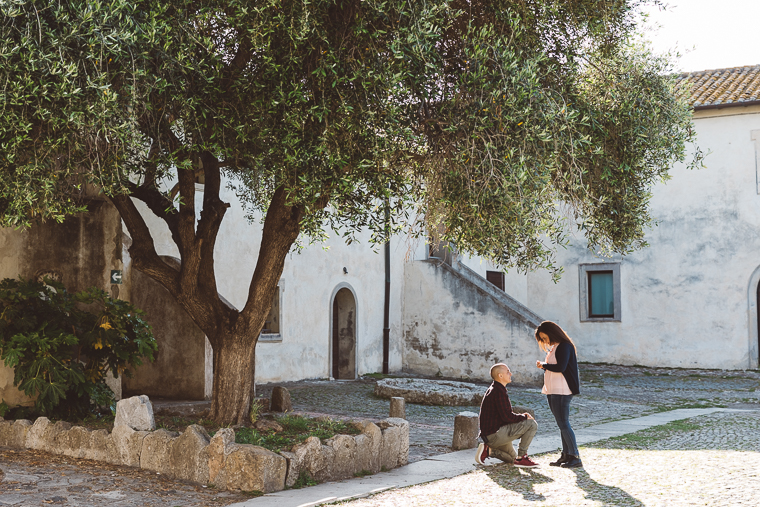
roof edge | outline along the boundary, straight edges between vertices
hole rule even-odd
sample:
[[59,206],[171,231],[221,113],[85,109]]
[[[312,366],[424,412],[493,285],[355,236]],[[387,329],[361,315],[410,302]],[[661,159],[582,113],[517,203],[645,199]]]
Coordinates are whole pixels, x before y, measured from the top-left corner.
[[745,107],[749,106],[760,105],[760,100],[755,100],[751,101],[731,102],[720,104],[711,104],[707,105],[695,106],[693,108],[694,111],[708,110],[715,109],[720,109],[734,107]]

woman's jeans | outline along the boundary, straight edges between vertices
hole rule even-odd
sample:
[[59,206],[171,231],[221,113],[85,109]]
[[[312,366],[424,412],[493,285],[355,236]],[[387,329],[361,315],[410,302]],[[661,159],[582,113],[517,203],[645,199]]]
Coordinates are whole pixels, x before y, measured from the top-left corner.
[[556,395],[548,394],[547,398],[550,409],[555,418],[557,424],[560,430],[562,442],[563,452],[568,455],[579,457],[575,435],[569,423],[569,411],[572,395]]

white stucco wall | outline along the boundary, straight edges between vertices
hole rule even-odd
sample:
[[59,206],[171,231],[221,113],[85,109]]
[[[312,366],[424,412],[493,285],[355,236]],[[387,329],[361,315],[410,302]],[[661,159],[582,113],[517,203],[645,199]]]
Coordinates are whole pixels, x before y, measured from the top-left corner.
[[558,260],[566,268],[563,278],[555,286],[547,272],[528,274],[526,305],[544,318],[557,321],[577,342],[580,361],[657,366],[741,369],[758,366],[757,330],[749,327],[754,311],[756,286],[750,287],[750,279],[760,264],[760,199],[756,184],[756,148],[750,132],[760,128],[760,108],[740,107],[696,112],[695,119],[699,147],[708,154],[703,170],[688,171],[681,163],[671,169],[672,180],[653,189],[652,214],[661,223],[647,233],[648,248],[614,261],[621,261],[621,322],[580,322],[579,264],[611,261],[595,257],[585,249],[585,241],[578,234],[570,248],[558,251]]
[[[331,323],[332,297],[340,284],[350,287],[356,296],[357,375],[382,371],[382,346],[385,275],[383,246],[378,246],[374,252],[366,234],[359,237],[360,241],[347,245],[338,234],[332,233],[327,243],[311,245],[288,255],[281,279],[281,342],[259,342],[257,346],[256,369],[257,383],[295,380],[307,378],[326,378],[331,376]],[[230,204],[219,232],[216,251],[216,273],[219,292],[238,309],[244,307],[251,278],[259,252],[261,237],[261,225],[247,220],[243,209],[233,193],[225,189],[220,197]],[[403,264],[420,248],[418,243],[399,235],[391,240],[390,371],[401,370],[401,310],[403,303]],[[167,227],[141,204],[137,202],[153,233],[159,254],[179,257]],[[198,191],[197,200],[203,196]]]

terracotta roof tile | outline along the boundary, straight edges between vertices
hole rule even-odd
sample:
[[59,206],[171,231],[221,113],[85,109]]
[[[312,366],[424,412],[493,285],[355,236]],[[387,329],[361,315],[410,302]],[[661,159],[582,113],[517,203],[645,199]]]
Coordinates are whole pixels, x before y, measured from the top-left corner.
[[681,74],[677,79],[679,86],[688,83],[692,84],[690,102],[694,108],[736,105],[743,105],[743,103],[760,101],[760,65],[722,69],[708,70]]

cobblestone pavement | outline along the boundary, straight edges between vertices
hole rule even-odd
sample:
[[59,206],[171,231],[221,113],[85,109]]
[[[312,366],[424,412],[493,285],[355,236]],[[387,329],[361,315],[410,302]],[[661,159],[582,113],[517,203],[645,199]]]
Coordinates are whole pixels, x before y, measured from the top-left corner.
[[[607,422],[646,415],[665,410],[711,406],[729,406],[741,404],[760,408],[760,371],[695,370],[633,367],[609,365],[581,364],[581,395],[574,398],[571,407],[571,421],[576,429]],[[388,416],[389,401],[375,396],[373,392],[375,381],[369,377],[356,381],[304,381],[279,384],[290,390],[295,411],[318,415],[328,415],[351,418],[381,419]],[[479,407],[443,407],[406,404],[406,414],[410,424],[410,462],[450,451],[454,416],[463,411],[478,412]],[[534,408],[539,425],[538,434],[557,432],[555,423],[539,387],[509,384],[508,388],[513,404]],[[267,396],[274,384],[261,386],[258,391]],[[482,382],[483,391],[489,384]]]
[[536,460],[541,466],[535,469],[519,469],[509,465],[487,466],[461,476],[379,494],[369,498],[338,504],[354,507],[419,506],[621,506],[672,507],[706,505],[711,506],[757,506],[760,480],[760,410],[747,411],[728,411],[704,417],[681,421],[581,447],[584,469],[565,469],[548,466],[557,454],[537,456]]
[[[712,484],[722,492],[724,477],[737,477],[731,484],[753,500],[745,505],[757,505],[755,490],[747,489],[745,480],[758,484],[758,445],[746,433],[760,434],[757,419],[747,416],[736,424],[720,424],[699,420],[701,438],[695,440],[682,432],[675,432],[667,448],[638,449],[636,440],[613,442],[612,447],[583,449],[586,470],[574,472],[543,466],[538,473],[495,467],[478,471],[465,477],[487,477],[495,492],[512,491],[520,499],[545,497],[565,479],[572,478],[577,489],[567,493],[569,501],[557,501],[557,505],[678,505],[674,503],[640,503],[656,493],[642,492],[624,482],[639,474],[662,485],[671,480],[665,472],[673,466],[693,473],[699,484]],[[49,505],[180,506],[217,506],[241,501],[248,497],[170,480],[147,471],[31,451],[0,448],[0,504],[20,507]],[[571,420],[576,428],[678,408],[701,406],[737,406],[760,409],[760,373],[753,371],[674,370],[581,364],[582,394],[573,400]],[[389,401],[373,396],[374,379],[355,381],[305,381],[282,384],[290,389],[295,411],[349,418],[381,419],[388,415]],[[478,411],[478,407],[438,407],[407,404],[406,411],[410,426],[410,457],[412,461],[450,451],[454,416],[463,410]],[[541,434],[556,432],[556,426],[537,387],[510,385],[509,390],[513,403],[534,408]],[[600,503],[594,495],[618,495],[634,497],[627,503]],[[744,442],[746,448],[755,446],[751,453],[731,442]],[[267,394],[274,385],[263,385],[258,391]],[[376,505],[412,505],[405,500],[402,504],[389,502]],[[458,482],[463,491],[474,486]],[[680,482],[673,486],[673,491],[683,490]],[[715,418],[739,417],[731,413]],[[746,475],[753,466],[756,476]],[[706,453],[700,449],[714,449],[719,451]],[[663,474],[662,478],[655,477],[653,470]],[[524,477],[536,477],[533,484]],[[660,438],[659,443],[666,445],[668,441]],[[546,465],[549,456],[540,458]],[[436,505],[422,501],[419,505]],[[708,447],[708,441],[719,447]]]

